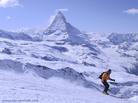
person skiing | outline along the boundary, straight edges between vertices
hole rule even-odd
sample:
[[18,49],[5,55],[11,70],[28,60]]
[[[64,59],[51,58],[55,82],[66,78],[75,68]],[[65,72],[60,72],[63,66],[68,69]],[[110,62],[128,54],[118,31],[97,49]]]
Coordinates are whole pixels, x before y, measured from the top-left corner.
[[107,95],[109,95],[107,91],[109,90],[109,85],[107,81],[108,80],[115,81],[115,79],[112,79],[110,78],[111,70],[110,68],[108,71],[102,73],[101,76],[101,80],[104,86],[104,90],[103,93]]

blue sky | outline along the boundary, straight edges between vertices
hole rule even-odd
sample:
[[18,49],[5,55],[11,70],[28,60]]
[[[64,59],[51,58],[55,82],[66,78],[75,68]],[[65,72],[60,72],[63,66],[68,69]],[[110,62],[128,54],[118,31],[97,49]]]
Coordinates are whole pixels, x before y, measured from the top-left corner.
[[138,32],[138,0],[0,0],[0,29],[13,30],[18,30],[24,28],[34,28],[38,27],[39,28],[44,27],[46,28],[48,24],[50,19],[49,18],[54,15],[57,9],[61,9],[67,20],[69,22],[76,27],[82,31],[93,32]]

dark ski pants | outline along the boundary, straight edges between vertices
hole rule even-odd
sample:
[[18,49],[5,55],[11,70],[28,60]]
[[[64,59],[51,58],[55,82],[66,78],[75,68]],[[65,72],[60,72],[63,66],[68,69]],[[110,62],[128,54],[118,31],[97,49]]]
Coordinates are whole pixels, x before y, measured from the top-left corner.
[[105,88],[104,87],[104,92],[106,92],[106,94],[109,88],[109,83],[108,85],[107,81],[102,81],[103,84]]

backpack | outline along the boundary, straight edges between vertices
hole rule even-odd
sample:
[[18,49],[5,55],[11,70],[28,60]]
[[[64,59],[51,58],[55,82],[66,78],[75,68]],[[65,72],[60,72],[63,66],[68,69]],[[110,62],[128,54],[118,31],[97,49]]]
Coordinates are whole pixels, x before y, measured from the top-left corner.
[[99,75],[99,79],[102,79],[103,74],[107,72],[103,72]]

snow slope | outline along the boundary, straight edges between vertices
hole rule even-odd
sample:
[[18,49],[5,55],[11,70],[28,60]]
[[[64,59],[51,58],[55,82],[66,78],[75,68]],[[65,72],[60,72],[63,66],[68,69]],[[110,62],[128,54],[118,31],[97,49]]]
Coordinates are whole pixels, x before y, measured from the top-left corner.
[[[101,84],[98,78],[98,76],[103,70],[102,65],[100,67],[100,63],[102,64],[102,63],[101,59],[97,59],[98,56],[103,55],[103,54],[97,54],[96,57],[92,54],[91,60],[90,60],[86,58],[87,54],[91,53],[93,51],[89,51],[89,48],[81,46],[72,46],[68,44],[66,45],[60,45],[60,46],[52,42],[42,42],[20,41],[16,41],[5,39],[0,39],[1,45],[0,44],[1,49],[0,51],[2,51],[5,47],[10,49],[11,53],[12,54],[7,54],[7,52],[1,52],[0,55],[0,66],[2,70],[5,70],[9,72],[9,71],[17,73],[18,74],[14,74],[11,76],[3,76],[3,72],[1,72],[1,76],[5,78],[6,77],[10,77],[9,79],[13,76],[15,80],[19,79],[16,83],[14,81],[10,80],[8,80],[11,86],[15,86],[18,82],[24,89],[24,85],[28,85],[29,84],[25,82],[27,81],[33,81],[36,83],[37,78],[38,79],[37,83],[39,84],[32,84],[35,85],[42,85],[39,79],[43,79],[46,83],[51,80],[54,81],[49,84],[52,87],[46,86],[42,88],[43,87],[35,87],[34,91],[27,90],[31,87],[25,88],[27,89],[25,92],[16,90],[15,91],[14,93],[18,95],[14,96],[18,99],[25,96],[26,92],[30,95],[26,97],[30,97],[31,96],[35,98],[35,95],[37,91],[38,93],[37,89],[42,89],[42,91],[46,89],[50,93],[51,97],[48,97],[52,99],[48,99],[48,98],[43,99],[47,94],[40,95],[41,101],[41,102],[46,101],[51,101],[52,103],[57,102],[58,99],[62,101],[63,103],[70,102],[74,103],[78,102],[83,101],[87,103],[91,102],[92,97],[95,98],[100,97],[100,100],[94,99],[95,103],[99,101],[99,103],[105,99],[106,99],[111,102],[115,99],[115,103],[119,103],[122,100],[109,97],[104,95],[101,93],[102,89],[100,86]],[[110,65],[111,65],[114,70],[113,74],[112,75],[113,78],[118,78],[117,82],[121,84],[119,86],[111,85],[111,89],[114,91],[113,95],[117,96],[118,97],[132,97],[138,95],[133,93],[138,90],[137,89],[137,76],[126,73],[122,68],[116,70],[113,68],[116,68],[111,61]],[[28,78],[22,78],[22,83],[20,84],[20,78],[18,76],[22,75],[22,77],[27,76],[31,77],[30,75],[23,73],[29,73],[31,72],[32,74],[32,80]],[[67,98],[65,94],[66,89],[73,92],[71,93],[69,97],[70,99]],[[79,89],[75,95],[74,92],[76,88],[76,84],[79,84],[80,88],[82,88],[82,90]],[[54,91],[56,92],[51,92],[53,89],[52,86],[56,86],[54,88],[58,88],[60,90]],[[18,97],[20,92],[23,92],[24,96]],[[60,92],[62,84],[64,84],[64,89]],[[130,100],[126,99],[124,103],[126,102],[131,103]],[[59,79],[53,80],[50,78],[61,78]],[[13,96],[12,94],[8,94],[6,98],[8,98],[8,96]],[[74,85],[74,88],[69,88],[72,87],[67,85],[69,85]],[[58,96],[54,93],[57,92],[60,97],[56,97]],[[68,81],[72,81],[72,83],[68,84]],[[132,91],[132,95],[128,95],[131,93],[130,90]],[[106,53],[106,49],[105,48],[104,55]],[[118,54],[114,53],[112,53],[116,56]],[[62,83],[61,79],[65,79]],[[126,80],[126,79],[129,75],[129,79]],[[107,54],[109,50],[110,49],[107,49]],[[87,94],[89,95],[85,97],[86,93]],[[134,80],[131,83],[130,80]],[[80,94],[81,90],[82,92],[81,96]],[[61,50],[63,49],[63,46],[65,50]],[[6,88],[10,91],[8,87]],[[45,88],[49,87],[48,89],[48,90]],[[52,90],[50,89],[49,91],[49,88],[52,88]],[[53,84],[53,83],[57,83],[58,84]],[[116,90],[117,90],[117,94],[116,95]],[[62,47],[62,49],[60,48],[58,47]],[[126,92],[128,92],[127,94],[126,96]],[[79,99],[75,98],[79,97]],[[89,63],[87,62],[92,61]],[[33,80],[34,77],[35,79],[35,80]],[[103,64],[104,66],[104,61]],[[3,85],[4,86],[7,84]],[[14,87],[17,88],[19,87]],[[15,97],[10,97],[13,98]]]
[[74,103],[103,103],[103,101],[106,103],[136,103],[134,99],[127,100],[125,99],[120,99],[109,96],[107,96],[93,89],[91,89],[85,88],[77,84],[67,81],[63,79],[57,78],[53,78],[46,80],[47,79],[43,79],[38,76],[31,73],[24,74],[20,74],[20,75],[15,73],[0,71],[0,84],[3,84],[1,85],[0,86],[1,90],[0,95],[0,103],[10,102],[14,103],[15,102],[19,103],[20,102],[25,103],[29,102],[34,103]]

